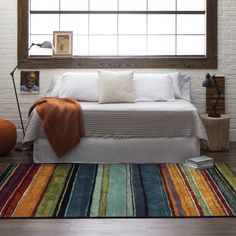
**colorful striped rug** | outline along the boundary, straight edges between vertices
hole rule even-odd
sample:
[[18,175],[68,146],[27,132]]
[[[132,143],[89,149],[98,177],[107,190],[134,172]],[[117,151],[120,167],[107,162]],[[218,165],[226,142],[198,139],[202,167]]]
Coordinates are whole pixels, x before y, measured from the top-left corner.
[[39,165],[35,164],[10,164],[0,173],[0,218],[7,218],[25,217],[34,218],[67,218],[90,217],[194,217],[217,216],[236,216],[236,177],[225,164],[216,164],[215,167],[205,170],[194,170],[186,167],[180,164],[112,164],[108,165],[98,164],[43,164]]

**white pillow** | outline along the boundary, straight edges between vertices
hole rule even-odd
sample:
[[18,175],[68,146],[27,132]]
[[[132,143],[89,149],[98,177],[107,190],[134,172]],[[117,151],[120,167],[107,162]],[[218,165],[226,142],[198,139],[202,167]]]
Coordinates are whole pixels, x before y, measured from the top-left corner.
[[135,102],[134,91],[133,76],[133,72],[127,71],[99,71],[99,103],[131,103]]
[[178,72],[174,73],[171,73],[169,74],[173,79],[174,88],[175,92],[175,96],[176,98],[185,99],[189,101],[191,100],[190,95],[191,94],[190,87],[190,77],[186,75],[181,73],[182,72]]
[[98,101],[98,74],[96,73],[86,73],[80,72],[78,73],[66,73],[62,76],[60,89],[59,93],[59,97],[62,98],[71,98],[80,101]]
[[60,88],[61,82],[62,75],[61,77],[61,75],[57,75],[51,80],[48,90],[46,92],[45,96],[48,97],[58,97],[59,95]]
[[173,79],[168,75],[164,74],[135,74],[134,77],[134,83],[135,97],[136,101],[174,101],[175,99],[173,83]]

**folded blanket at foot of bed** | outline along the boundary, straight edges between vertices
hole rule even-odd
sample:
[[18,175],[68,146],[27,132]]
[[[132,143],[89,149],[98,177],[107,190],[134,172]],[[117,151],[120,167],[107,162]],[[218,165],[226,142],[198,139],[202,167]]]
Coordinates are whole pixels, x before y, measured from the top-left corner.
[[80,137],[84,135],[84,127],[83,123],[82,110],[79,102],[71,99],[63,98],[58,98],[49,97],[45,98],[41,98],[34,103],[30,109],[29,116],[35,108],[41,119],[44,131],[51,145],[58,157],[62,156],[76,146],[80,141]]

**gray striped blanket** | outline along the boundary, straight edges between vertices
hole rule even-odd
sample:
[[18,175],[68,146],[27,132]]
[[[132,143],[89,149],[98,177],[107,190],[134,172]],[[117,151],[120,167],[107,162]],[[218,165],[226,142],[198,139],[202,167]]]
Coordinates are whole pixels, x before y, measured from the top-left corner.
[[[195,137],[207,141],[207,136],[204,127],[197,111],[193,104],[185,100],[178,99],[173,102],[143,102],[116,104],[100,104],[93,102],[80,102],[82,108],[84,121],[85,135],[87,137],[97,137],[130,138],[143,138],[176,137]],[[34,141],[38,138],[46,137],[41,124],[41,120],[35,109],[28,120],[26,127],[26,133],[24,142]]]

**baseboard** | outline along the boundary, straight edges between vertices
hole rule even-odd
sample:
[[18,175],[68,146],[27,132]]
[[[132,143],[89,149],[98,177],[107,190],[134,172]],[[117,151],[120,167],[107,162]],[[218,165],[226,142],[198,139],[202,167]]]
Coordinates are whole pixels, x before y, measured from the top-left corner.
[[232,142],[236,142],[236,129],[231,129],[230,132],[230,141]]

